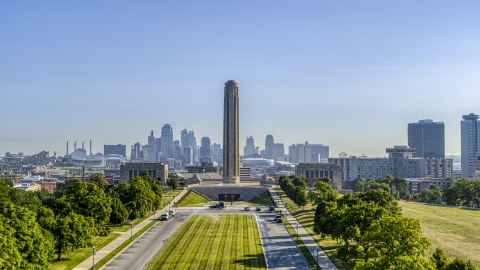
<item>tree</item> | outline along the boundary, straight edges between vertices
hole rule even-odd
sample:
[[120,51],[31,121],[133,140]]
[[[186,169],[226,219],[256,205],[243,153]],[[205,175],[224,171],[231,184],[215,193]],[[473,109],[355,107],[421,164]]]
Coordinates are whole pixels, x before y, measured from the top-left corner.
[[432,255],[430,259],[435,265],[437,270],[444,270],[447,266],[449,263],[449,261],[444,254],[443,250],[439,248],[436,248],[435,252]]
[[295,202],[298,206],[302,206],[304,211],[304,207],[307,203],[307,193],[305,189],[303,188],[297,188],[296,200]]
[[118,189],[120,199],[123,204],[129,212],[129,219],[133,219],[141,217],[144,217],[146,213],[150,211],[154,208],[155,202],[158,197],[151,189],[151,186],[142,177],[136,176],[138,177],[133,177],[129,180],[129,184],[121,184]]
[[463,260],[458,258],[455,258],[454,260],[447,265],[444,269],[447,270],[475,270],[476,268],[470,260],[466,261]]
[[337,191],[333,189],[326,183],[322,181],[318,181],[315,186],[313,190],[309,192],[308,198],[311,202],[311,203],[315,205],[319,203],[319,201],[323,200],[332,201],[337,199],[339,195],[338,191]]
[[110,217],[109,221],[114,224],[114,225],[123,223],[128,217],[128,211],[124,206],[120,200],[120,199],[116,197],[112,199],[112,200]]
[[173,190],[177,189],[179,185],[178,181],[176,177],[170,177],[167,182],[167,185]]
[[67,254],[72,251],[76,249],[85,247],[91,244],[91,237],[94,233],[93,228],[95,223],[92,217],[87,218],[83,216],[72,211],[66,215],[57,217],[57,221],[54,228],[52,232],[55,240],[55,248],[58,260],[60,260],[63,254]]
[[381,218],[373,221],[371,225],[358,242],[360,246],[368,246],[368,250],[364,250],[362,256],[365,260],[359,266],[369,261],[373,269],[405,269],[405,267],[396,267],[399,265],[404,265],[407,261],[409,266],[416,264],[422,266],[414,269],[433,269],[433,265],[431,261],[425,259],[425,252],[431,244],[427,238],[423,237],[419,221],[414,219],[400,216],[384,216]]
[[407,183],[406,179],[402,178],[395,177],[392,182],[392,184],[395,188],[397,192],[403,191],[407,189],[408,185],[408,181]]
[[336,201],[329,201],[323,200],[318,203],[315,213],[314,220],[314,232],[320,234],[323,239],[326,236],[332,234],[338,223],[340,217],[340,213],[337,209],[337,205]]
[[104,178],[102,174],[93,174],[90,178],[90,182],[96,184],[100,189],[105,190],[108,185],[109,185],[105,178]]
[[[0,246],[3,246],[7,249],[0,248],[0,265],[19,266],[10,268],[27,269],[48,269],[48,262],[53,253],[53,245],[48,233],[42,229],[36,221],[36,216],[34,212],[24,207],[15,205],[11,202],[5,201],[0,203],[0,233],[1,237]],[[1,262],[7,255],[11,255],[12,262]],[[20,260],[17,259],[20,254]]]
[[64,195],[56,201],[56,206],[59,212],[64,215],[68,214],[71,210],[86,217],[92,217],[97,225],[103,225],[109,221],[111,209],[110,205],[111,203],[111,198],[106,196],[103,190],[93,183],[83,182],[78,182],[73,185],[65,188]]

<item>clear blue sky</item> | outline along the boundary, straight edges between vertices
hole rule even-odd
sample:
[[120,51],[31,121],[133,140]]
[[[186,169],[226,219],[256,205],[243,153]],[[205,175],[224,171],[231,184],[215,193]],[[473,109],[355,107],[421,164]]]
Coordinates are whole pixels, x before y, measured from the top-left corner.
[[353,155],[385,156],[385,148],[407,143],[407,124],[425,118],[446,122],[446,154],[460,154],[460,123],[463,114],[480,113],[480,1],[235,1],[115,1],[0,1],[0,156],[8,151],[32,154],[45,150],[64,155],[66,141],[81,143],[92,139],[95,152],[103,151],[103,144],[127,144],[128,148],[136,142],[146,143],[151,129],[159,136],[162,125],[170,122],[178,139],[182,128],[194,130],[199,144],[201,136],[209,136],[213,142],[222,142],[223,85],[227,80],[235,79],[240,85],[241,148],[250,134],[263,149],[266,134],[272,134],[277,142],[284,142],[285,146],[306,141],[329,145],[331,157],[343,151]]

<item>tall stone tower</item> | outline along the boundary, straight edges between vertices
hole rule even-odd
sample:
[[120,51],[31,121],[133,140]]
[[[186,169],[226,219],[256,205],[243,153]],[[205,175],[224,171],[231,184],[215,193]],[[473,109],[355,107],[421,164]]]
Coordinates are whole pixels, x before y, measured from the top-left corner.
[[239,91],[238,84],[235,80],[230,80],[225,83],[224,94],[224,116],[223,139],[223,184],[240,184],[239,143]]

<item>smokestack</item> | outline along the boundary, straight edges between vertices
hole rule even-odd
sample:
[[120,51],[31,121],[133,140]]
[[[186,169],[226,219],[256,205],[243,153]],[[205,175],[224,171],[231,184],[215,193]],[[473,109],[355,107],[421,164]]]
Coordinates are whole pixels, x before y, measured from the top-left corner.
[[85,150],[84,145],[84,141],[82,141],[82,150]]
[[90,140],[90,155],[92,155],[92,140]]
[[67,140],[66,149],[66,154],[68,157],[69,151],[69,143]]
[[76,140],[74,143],[74,151],[78,150],[77,149],[76,144]]

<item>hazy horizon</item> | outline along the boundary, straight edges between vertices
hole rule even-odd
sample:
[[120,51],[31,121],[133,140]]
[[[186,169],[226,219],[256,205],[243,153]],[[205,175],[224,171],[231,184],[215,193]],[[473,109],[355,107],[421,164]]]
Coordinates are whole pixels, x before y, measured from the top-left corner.
[[307,142],[330,145],[330,157],[337,157],[341,151],[351,155],[386,156],[385,148],[407,144],[407,125],[423,118],[445,123],[446,154],[460,154],[460,123],[462,116],[471,113],[480,114],[480,60],[480,34],[479,1],[396,2],[372,1],[345,3],[340,2],[308,1],[301,2],[273,1],[230,3],[219,1],[151,2],[135,3],[120,1],[50,2],[0,2],[0,82],[2,126],[0,134],[0,157],[6,152],[34,154],[44,150],[64,156],[68,140],[72,151],[75,140],[80,147],[83,140],[88,149],[89,140],[93,140],[93,152],[103,152],[103,144],[127,144],[127,152],[136,141],[146,145],[151,129],[158,138],[163,124],[172,124],[175,139],[180,139],[180,131],[185,128],[195,131],[198,146],[202,136],[209,136],[212,142],[222,143],[223,103],[224,82],[232,79],[238,81],[240,100],[240,144],[242,154],[247,136],[253,135],[256,145],[264,149],[266,134],[273,134],[276,143],[284,143],[286,153],[290,144]]

